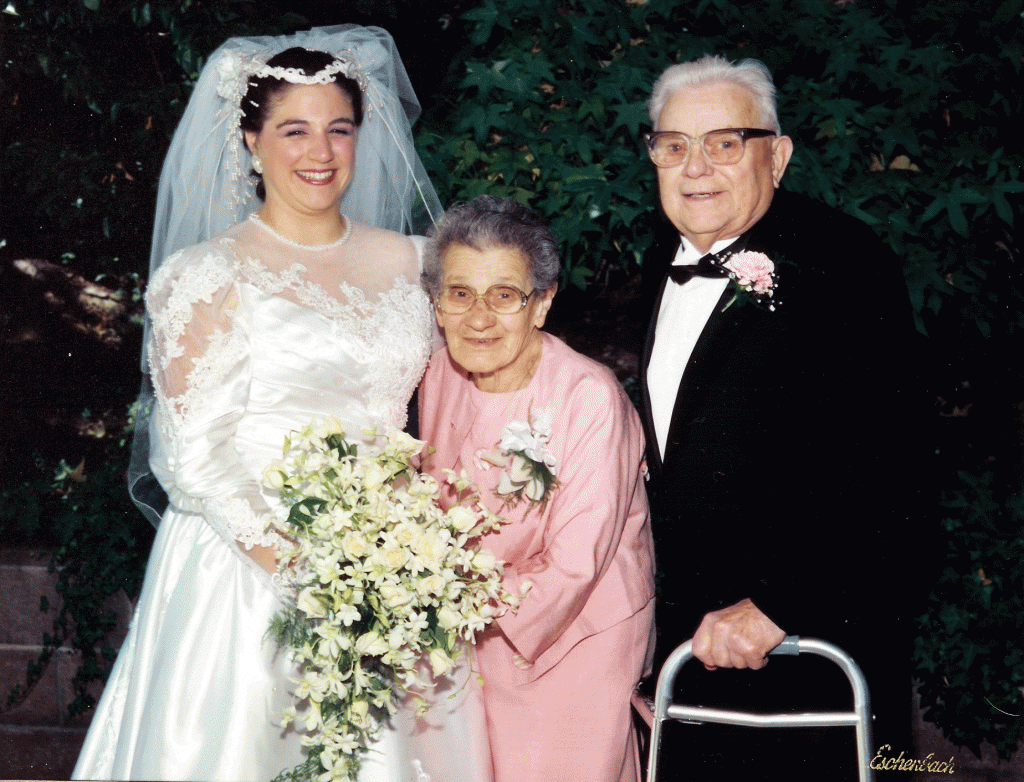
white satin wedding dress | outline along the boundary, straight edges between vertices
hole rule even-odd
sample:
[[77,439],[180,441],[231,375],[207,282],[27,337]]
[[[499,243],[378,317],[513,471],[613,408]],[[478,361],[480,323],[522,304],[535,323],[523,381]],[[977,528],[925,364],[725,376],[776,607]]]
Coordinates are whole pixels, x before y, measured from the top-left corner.
[[[218,238],[176,254],[155,275],[146,298],[154,328],[149,352],[156,393],[151,463],[172,503],[161,522],[132,624],[97,709],[73,777],[80,779],[268,780],[304,760],[298,731],[278,727],[297,671],[266,634],[270,619],[283,605],[279,590],[237,545],[273,545],[280,539],[266,528],[270,517],[284,512],[260,479],[267,463],[280,456],[285,434],[331,414],[345,422],[349,440],[363,439],[363,430],[405,425],[407,403],[429,356],[433,332],[430,302],[418,285],[418,255],[409,238],[355,223],[339,243],[313,248],[293,244],[253,217]],[[447,687],[457,697],[439,697],[424,721],[403,710],[364,756],[359,782],[480,782],[491,777],[477,678],[462,670],[462,680]]]

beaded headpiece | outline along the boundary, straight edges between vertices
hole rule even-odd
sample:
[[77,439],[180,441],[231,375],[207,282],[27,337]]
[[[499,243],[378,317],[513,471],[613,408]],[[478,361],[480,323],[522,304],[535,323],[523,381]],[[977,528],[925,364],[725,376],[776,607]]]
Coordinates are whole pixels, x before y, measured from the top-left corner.
[[[242,105],[245,95],[251,86],[256,86],[252,79],[272,78],[294,84],[317,85],[331,84],[339,73],[357,83],[361,92],[366,93],[369,86],[369,80],[359,67],[350,50],[334,53],[335,60],[311,76],[296,68],[266,65],[276,53],[268,49],[249,54],[242,54],[235,50],[226,50],[221,53],[215,64],[218,80],[216,93],[226,100],[222,110],[228,127],[237,129],[239,143],[230,145],[227,151],[228,156],[229,178],[238,185],[244,177],[252,187],[256,184],[247,172],[248,166],[243,165],[243,136],[240,126],[242,116],[246,114],[247,107]],[[231,188],[229,195],[237,201],[243,199],[244,187]],[[372,116],[372,101],[366,100],[367,117]],[[254,103],[251,108],[258,108]]]
[[[159,184],[151,250],[150,278],[170,254],[221,234],[260,207],[253,182],[247,174],[249,158],[241,129],[242,101],[253,77],[271,77],[298,84],[327,84],[339,72],[356,81],[361,88],[366,115],[356,141],[356,166],[338,208],[354,221],[404,233],[421,233],[443,210],[415,149],[410,123],[419,115],[419,104],[391,36],[382,28],[341,25],[298,32],[290,35],[231,38],[210,56],[198,79],[165,158]],[[139,488],[153,485],[149,473],[148,411],[153,400],[145,388],[141,396],[129,476],[133,498],[155,524],[160,513]],[[326,53],[336,59],[310,77],[294,69],[266,66],[273,55],[294,47]],[[149,374],[146,345],[150,338],[147,318],[141,362],[143,372]]]

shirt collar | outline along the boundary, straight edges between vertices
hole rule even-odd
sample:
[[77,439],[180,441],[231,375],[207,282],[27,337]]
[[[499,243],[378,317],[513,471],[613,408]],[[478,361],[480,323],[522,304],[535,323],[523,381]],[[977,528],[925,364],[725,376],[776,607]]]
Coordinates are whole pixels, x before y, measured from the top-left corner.
[[[694,265],[707,253],[703,253],[696,249],[686,238],[680,235],[681,242],[673,261],[673,265]],[[710,249],[709,253],[718,253],[730,246],[737,241],[739,237],[732,237],[715,242]]]

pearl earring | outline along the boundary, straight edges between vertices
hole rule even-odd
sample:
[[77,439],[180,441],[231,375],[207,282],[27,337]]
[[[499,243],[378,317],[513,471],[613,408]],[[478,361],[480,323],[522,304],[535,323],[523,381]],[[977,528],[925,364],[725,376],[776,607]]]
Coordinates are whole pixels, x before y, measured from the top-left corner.
[[253,156],[252,163],[253,170],[258,174],[261,175],[263,174],[263,168],[261,160],[258,156]]

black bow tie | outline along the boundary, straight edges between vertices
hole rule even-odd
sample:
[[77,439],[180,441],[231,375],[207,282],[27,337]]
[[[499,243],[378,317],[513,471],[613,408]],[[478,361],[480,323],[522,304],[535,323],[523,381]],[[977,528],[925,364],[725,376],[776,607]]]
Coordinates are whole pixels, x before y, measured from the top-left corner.
[[668,275],[671,280],[680,285],[684,284],[695,277],[720,278],[728,276],[728,271],[721,265],[733,253],[729,249],[722,251],[720,256],[716,254],[708,254],[704,256],[694,265],[673,265],[669,267]]

